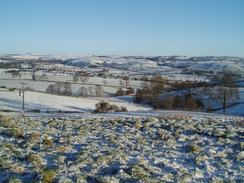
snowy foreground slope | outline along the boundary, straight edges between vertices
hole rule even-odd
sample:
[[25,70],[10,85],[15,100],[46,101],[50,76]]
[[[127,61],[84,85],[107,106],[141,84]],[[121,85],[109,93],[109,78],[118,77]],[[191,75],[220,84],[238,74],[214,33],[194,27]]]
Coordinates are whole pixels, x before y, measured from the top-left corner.
[[23,118],[16,114],[4,114],[0,118],[0,182],[10,181],[35,182],[145,182],[219,182],[225,181],[230,182],[242,182],[244,177],[243,168],[244,153],[243,134],[244,130],[243,126],[244,118],[200,113],[191,113],[179,111],[160,111],[158,112],[140,112],[97,114],[81,114],[57,115],[31,114],[27,117]]

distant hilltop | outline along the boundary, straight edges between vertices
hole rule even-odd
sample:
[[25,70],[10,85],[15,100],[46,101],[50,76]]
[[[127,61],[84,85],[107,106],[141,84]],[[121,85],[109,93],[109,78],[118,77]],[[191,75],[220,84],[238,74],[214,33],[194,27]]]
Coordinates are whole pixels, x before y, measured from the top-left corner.
[[107,55],[89,55],[89,56],[73,54],[68,54],[62,55],[64,54],[56,55],[46,55],[30,53],[25,53],[27,54],[1,54],[0,57],[2,59],[24,60],[33,60],[31,61],[38,60],[49,60],[54,59],[59,60],[76,59],[80,59],[85,57],[92,58],[112,58],[116,58],[135,59],[140,59],[159,60],[165,59],[168,60],[192,60],[199,61],[218,60],[223,60],[240,61],[244,61],[244,58],[240,57],[230,56],[184,56],[180,55],[162,56],[133,56]]
[[155,72],[165,70],[175,69],[180,70],[184,69],[191,73],[198,72],[217,72],[228,71],[236,73],[234,74],[244,75],[244,58],[240,57],[224,56],[180,56],[176,55],[170,56],[127,56],[105,55],[93,55],[89,56],[75,55],[43,55],[37,54],[30,53],[26,54],[5,54],[0,56],[1,63],[12,62],[19,62],[30,63],[34,64],[37,63],[41,64],[42,62],[60,64],[79,67],[84,68],[90,67],[111,68],[135,71],[141,70],[148,71],[148,69],[154,69]]

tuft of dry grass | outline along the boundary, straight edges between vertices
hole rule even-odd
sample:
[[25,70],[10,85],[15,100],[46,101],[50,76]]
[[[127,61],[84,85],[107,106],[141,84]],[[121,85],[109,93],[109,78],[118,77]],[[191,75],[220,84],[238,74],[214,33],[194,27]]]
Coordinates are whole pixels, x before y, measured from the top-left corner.
[[56,172],[55,170],[46,169],[42,171],[42,182],[45,183],[53,183],[57,173]]
[[41,136],[40,135],[39,133],[35,132],[34,132],[30,134],[30,141],[33,142],[38,142],[39,141]]
[[24,133],[22,129],[14,127],[11,128],[10,127],[7,131],[7,134],[13,137],[18,138],[24,138]]
[[47,147],[52,147],[53,146],[53,142],[52,138],[48,137],[45,137],[43,141],[44,146]]
[[34,154],[29,154],[31,155],[27,155],[26,159],[30,162],[36,167],[41,167],[42,165],[42,159],[38,156]]

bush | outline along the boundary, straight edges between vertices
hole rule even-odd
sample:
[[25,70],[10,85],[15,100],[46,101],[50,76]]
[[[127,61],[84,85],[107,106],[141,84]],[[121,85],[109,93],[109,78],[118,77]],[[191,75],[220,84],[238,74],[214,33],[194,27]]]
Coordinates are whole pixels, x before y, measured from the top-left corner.
[[121,88],[115,93],[115,96],[124,96],[125,95],[125,91]]
[[110,104],[106,102],[102,101],[103,102],[100,102],[95,105],[96,107],[96,108],[95,112],[99,113],[103,113],[111,111],[110,110]]
[[120,109],[121,112],[127,112],[128,111],[126,107],[122,106]]
[[120,88],[115,94],[115,96],[119,96],[132,95],[134,94],[134,89],[130,87],[128,88]]
[[133,95],[134,93],[134,89],[130,87],[128,89],[127,87],[126,94],[127,95]]
[[102,101],[98,103],[97,102],[95,112],[98,113],[114,112],[126,112],[127,110],[127,108],[125,107],[118,107],[117,105],[113,104],[109,104],[108,102]]

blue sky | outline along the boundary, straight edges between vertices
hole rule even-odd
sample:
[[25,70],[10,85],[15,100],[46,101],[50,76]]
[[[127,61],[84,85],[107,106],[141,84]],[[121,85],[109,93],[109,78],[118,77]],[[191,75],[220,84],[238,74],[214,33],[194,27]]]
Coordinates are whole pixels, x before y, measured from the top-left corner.
[[215,55],[244,56],[244,0],[0,0],[0,53],[24,53],[31,52],[45,54],[91,54],[144,55]]

